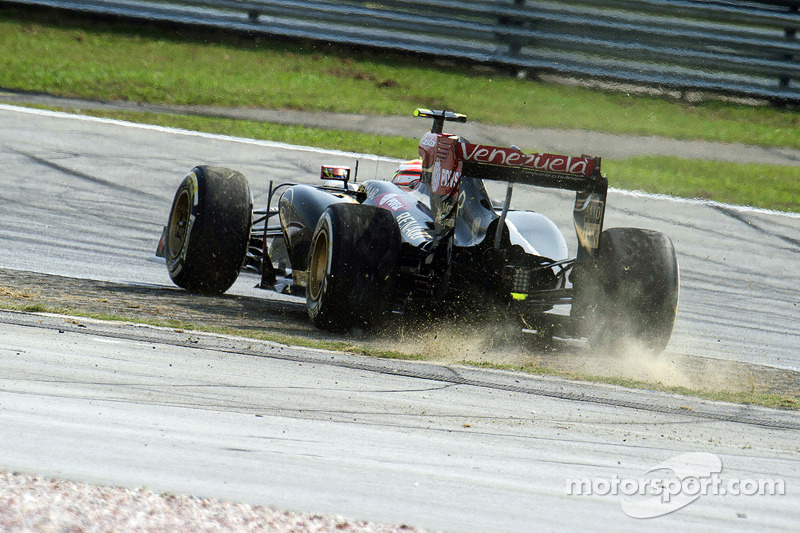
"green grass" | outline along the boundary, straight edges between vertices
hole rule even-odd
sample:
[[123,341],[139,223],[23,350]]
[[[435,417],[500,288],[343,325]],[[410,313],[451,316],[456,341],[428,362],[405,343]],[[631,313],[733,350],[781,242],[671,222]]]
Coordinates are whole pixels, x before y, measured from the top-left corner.
[[611,186],[623,189],[633,189],[682,197],[709,199],[726,203],[745,205],[785,211],[800,212],[800,167],[793,167],[752,164],[743,164],[698,160],[691,160],[665,156],[643,156],[620,160],[603,160],[603,167]]
[[800,148],[800,113],[768,107],[749,107],[720,102],[688,104],[658,98],[519,80],[504,71],[436,63],[429,60],[395,54],[339,49],[330,46],[257,38],[205,30],[93,20],[41,10],[22,10],[2,6],[0,18],[0,87],[103,100],[314,110],[406,116],[415,106],[445,108],[467,113],[471,119],[491,123],[539,127],[576,128],[618,133],[656,135],[682,139],[699,139]]

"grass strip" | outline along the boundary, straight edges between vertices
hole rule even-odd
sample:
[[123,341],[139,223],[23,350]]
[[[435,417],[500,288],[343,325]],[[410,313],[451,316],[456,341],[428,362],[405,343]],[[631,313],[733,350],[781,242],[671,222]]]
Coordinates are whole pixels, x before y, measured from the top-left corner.
[[640,156],[619,160],[603,159],[603,168],[612,187],[630,190],[638,190],[687,198],[698,198],[733,204],[744,205],[788,212],[800,212],[800,167],[734,163],[689,159],[667,156]]
[[2,5],[0,13],[0,87],[90,99],[172,104],[192,104],[393,115],[405,115],[415,107],[446,108],[463,112],[479,122],[534,127],[593,130],[621,134],[656,135],[679,139],[695,139],[800,148],[800,115],[792,110],[738,105],[728,102],[708,101],[692,104],[654,97],[522,80],[506,71],[406,55],[255,36],[198,28],[117,21],[42,9],[24,9]]

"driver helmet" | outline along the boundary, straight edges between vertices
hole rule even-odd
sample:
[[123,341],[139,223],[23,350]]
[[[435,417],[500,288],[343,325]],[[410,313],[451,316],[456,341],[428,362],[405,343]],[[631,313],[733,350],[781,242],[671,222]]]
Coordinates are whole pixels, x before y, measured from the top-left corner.
[[421,179],[422,167],[422,159],[413,159],[400,164],[392,179],[393,183],[400,186],[413,186],[413,184]]

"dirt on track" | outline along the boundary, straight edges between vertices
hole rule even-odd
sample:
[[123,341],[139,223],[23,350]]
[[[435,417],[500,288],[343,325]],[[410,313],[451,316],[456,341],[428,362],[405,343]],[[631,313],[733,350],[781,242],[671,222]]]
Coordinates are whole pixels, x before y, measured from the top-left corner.
[[545,348],[527,342],[507,324],[475,323],[468,320],[458,323],[440,322],[422,331],[413,325],[401,322],[380,333],[352,332],[346,336],[325,333],[310,325],[304,305],[298,302],[234,295],[210,296],[192,294],[178,288],[81,279],[0,268],[0,306],[28,312],[55,311],[65,314],[107,316],[134,322],[156,323],[175,327],[230,328],[249,334],[264,334],[271,340],[293,344],[307,345],[311,342],[337,342],[335,346],[348,351],[388,351],[435,362],[454,364],[463,362],[531,368],[568,375],[610,377],[701,390],[780,394],[800,398],[800,372],[724,360],[667,353],[656,355],[634,350],[624,354],[604,355],[589,352],[588,347],[572,344],[558,344]]
[[156,322],[178,326],[193,325],[211,328],[227,327],[278,335],[307,337],[317,340],[328,340],[332,337],[316,329],[308,322],[305,307],[289,302],[232,295],[212,296],[191,294],[179,288],[88,280],[24,271],[0,269],[0,304],[27,311],[54,310],[58,312],[116,317],[132,321]]

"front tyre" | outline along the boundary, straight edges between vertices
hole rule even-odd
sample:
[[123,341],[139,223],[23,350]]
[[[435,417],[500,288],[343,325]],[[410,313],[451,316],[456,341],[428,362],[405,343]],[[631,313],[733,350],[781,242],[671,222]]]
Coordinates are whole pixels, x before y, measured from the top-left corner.
[[313,324],[321,329],[332,331],[342,331],[354,326],[376,326],[390,313],[396,285],[401,239],[400,232],[393,216],[389,211],[372,206],[342,202],[330,205],[321,215],[313,235],[309,252],[306,295],[308,313]]
[[225,168],[198,166],[185,177],[175,195],[167,227],[166,240],[166,256],[169,275],[175,284],[192,292],[211,294],[220,294],[225,292],[237,278],[245,258],[250,234],[252,211],[251,195],[248,182],[242,174]]
[[664,350],[671,336],[676,314],[679,289],[679,276],[677,259],[673,244],[667,236],[655,231],[633,228],[612,228],[601,233],[599,249],[595,261],[580,273],[579,284],[576,288],[580,313],[585,327],[584,332],[593,347],[610,350],[618,349],[627,342],[633,341],[654,352],[660,352]]

